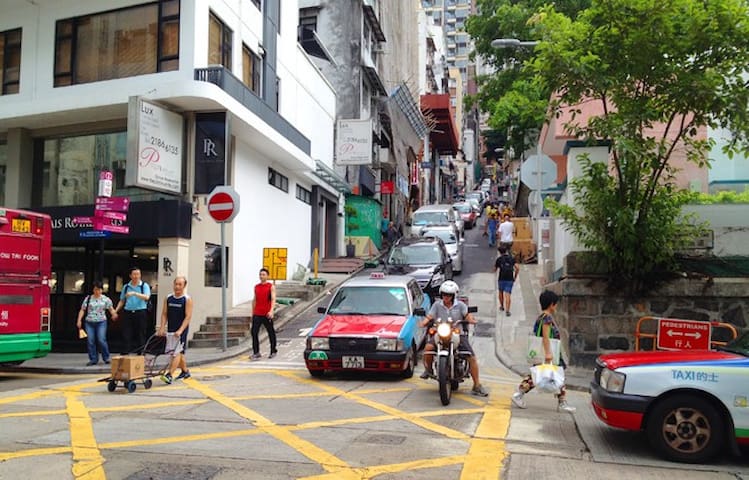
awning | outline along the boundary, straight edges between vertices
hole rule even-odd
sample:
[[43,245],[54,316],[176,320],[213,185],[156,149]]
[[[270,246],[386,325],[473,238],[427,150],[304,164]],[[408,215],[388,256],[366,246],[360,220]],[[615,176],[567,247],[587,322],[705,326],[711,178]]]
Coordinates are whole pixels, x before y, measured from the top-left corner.
[[454,113],[449,94],[428,94],[420,96],[421,110],[429,125],[431,130],[430,139],[434,147],[439,154],[456,155],[459,147],[458,136],[457,129],[455,125]]
[[315,160],[316,166],[314,173],[316,176],[324,181],[341,193],[347,194],[351,192],[351,187],[344,179],[331,168],[319,160]]
[[298,40],[303,49],[310,55],[326,60],[336,66],[337,65],[332,56],[316,33],[312,28],[301,26],[298,27]]
[[385,87],[376,69],[372,66],[362,64],[362,69],[364,74],[368,80],[373,89],[379,94],[383,96],[387,96],[387,92]]
[[365,16],[369,22],[375,37],[379,42],[386,42],[383,30],[372,5],[365,1],[363,8]]

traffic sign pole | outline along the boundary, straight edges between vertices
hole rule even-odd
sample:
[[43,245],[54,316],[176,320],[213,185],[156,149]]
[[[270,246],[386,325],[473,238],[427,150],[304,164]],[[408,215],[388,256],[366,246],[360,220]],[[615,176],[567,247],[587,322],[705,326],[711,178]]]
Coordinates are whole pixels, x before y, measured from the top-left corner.
[[232,221],[239,211],[239,196],[235,190],[230,186],[218,186],[213,189],[208,198],[207,205],[208,213],[216,222],[220,223],[221,263],[221,287],[222,291],[221,296],[222,322],[222,347],[223,351],[227,351],[227,301],[226,296],[227,282],[227,261],[225,235],[225,224]]

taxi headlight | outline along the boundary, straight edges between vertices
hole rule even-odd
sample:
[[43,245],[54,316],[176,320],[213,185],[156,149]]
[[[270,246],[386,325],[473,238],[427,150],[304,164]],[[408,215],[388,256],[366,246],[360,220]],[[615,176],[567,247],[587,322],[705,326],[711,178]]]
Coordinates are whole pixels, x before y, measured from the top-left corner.
[[390,351],[397,351],[402,350],[402,345],[403,345],[402,341],[397,339],[391,338],[378,338],[377,345],[377,350]]
[[602,372],[600,378],[600,384],[602,388],[610,392],[620,393],[623,392],[626,378],[625,374],[606,368]]
[[308,337],[307,343],[310,350],[329,350],[329,338],[325,337]]
[[440,323],[437,328],[437,332],[440,337],[448,337],[450,336],[452,332],[452,328],[450,324],[446,323]]

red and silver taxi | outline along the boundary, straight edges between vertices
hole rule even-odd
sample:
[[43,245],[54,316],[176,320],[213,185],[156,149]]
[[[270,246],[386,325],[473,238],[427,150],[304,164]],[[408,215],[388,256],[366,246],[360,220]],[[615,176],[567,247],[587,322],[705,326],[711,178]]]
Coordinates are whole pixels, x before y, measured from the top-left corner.
[[337,290],[328,307],[321,307],[318,311],[324,315],[308,333],[304,355],[306,366],[312,376],[319,377],[327,371],[367,371],[397,373],[407,378],[413,375],[417,354],[417,347],[424,334],[424,329],[418,326],[419,317],[423,316],[430,306],[430,301],[412,277],[375,272],[370,276],[355,277],[344,282]]
[[644,430],[652,446],[669,460],[692,463],[701,463],[730,448],[736,454],[741,447],[749,446],[749,331],[719,350],[634,352],[599,356],[591,389],[593,407],[598,417],[610,426],[631,430]]

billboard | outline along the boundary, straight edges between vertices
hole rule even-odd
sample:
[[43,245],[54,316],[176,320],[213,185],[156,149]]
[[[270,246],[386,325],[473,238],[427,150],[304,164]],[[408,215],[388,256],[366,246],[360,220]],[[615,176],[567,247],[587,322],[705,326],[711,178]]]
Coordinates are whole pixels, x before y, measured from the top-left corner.
[[182,193],[182,178],[184,126],[183,117],[162,107],[138,97],[130,97],[128,107],[128,140],[126,174],[126,185],[176,194]]
[[349,120],[338,120],[336,136],[336,164],[341,165],[372,165],[372,119],[363,120],[351,119]]

